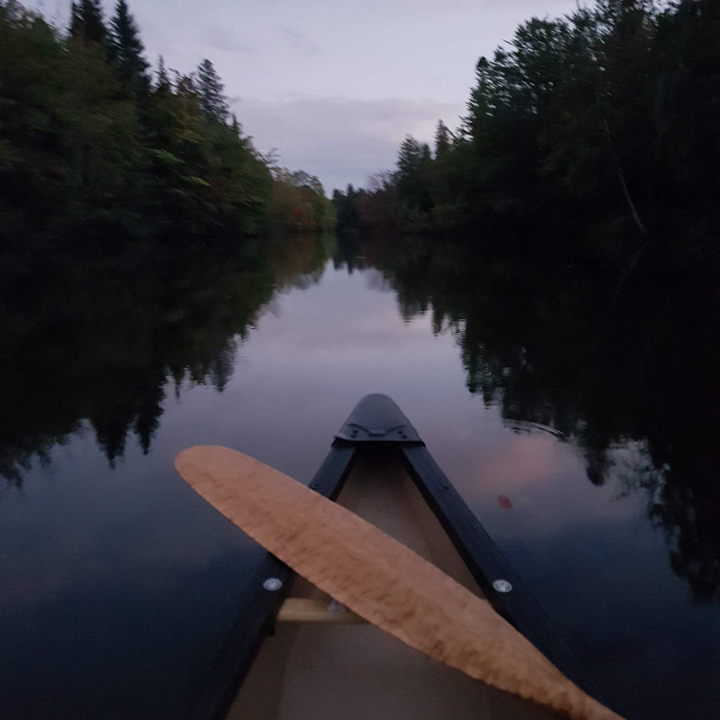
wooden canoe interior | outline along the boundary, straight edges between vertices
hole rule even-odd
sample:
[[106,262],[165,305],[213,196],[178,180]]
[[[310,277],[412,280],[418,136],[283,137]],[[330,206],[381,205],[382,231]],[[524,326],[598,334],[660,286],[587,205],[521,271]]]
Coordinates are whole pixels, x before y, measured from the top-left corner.
[[[279,622],[274,633],[265,642],[227,717],[233,720],[438,720],[539,720],[558,716],[526,701],[493,688],[431,660],[369,624]],[[363,452],[337,501],[417,552],[480,597],[477,585],[392,449]],[[304,580],[296,580],[290,597],[311,598],[329,603],[329,599]]]

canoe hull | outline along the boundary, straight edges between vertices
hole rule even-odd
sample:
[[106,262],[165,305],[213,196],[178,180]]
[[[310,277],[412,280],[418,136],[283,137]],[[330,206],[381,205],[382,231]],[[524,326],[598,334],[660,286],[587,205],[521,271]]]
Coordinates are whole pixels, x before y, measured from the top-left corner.
[[[474,582],[496,611],[512,624],[558,668],[577,685],[595,698],[599,698],[598,690],[533,596],[432,457],[415,429],[396,404],[388,396],[375,394],[363,397],[335,437],[330,451],[308,487],[329,499],[336,501],[358,459],[379,451],[395,454],[463,562],[465,576]],[[253,579],[257,589],[243,598],[227,641],[217,655],[198,705],[198,717],[209,720],[225,717],[268,635],[273,632],[278,609],[290,590],[294,575],[285,565],[268,553]]]

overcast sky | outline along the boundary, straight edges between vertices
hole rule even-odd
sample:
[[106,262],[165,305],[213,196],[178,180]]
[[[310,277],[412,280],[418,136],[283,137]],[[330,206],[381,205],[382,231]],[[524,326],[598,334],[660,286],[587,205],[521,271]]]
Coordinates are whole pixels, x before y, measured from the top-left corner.
[[[510,38],[518,22],[533,16],[559,16],[575,8],[574,0],[244,0],[129,0],[130,7],[139,23],[149,59],[156,65],[157,56],[163,54],[168,67],[189,73],[206,56],[214,62],[246,134],[252,135],[261,152],[277,148],[283,165],[318,175],[328,192],[348,184],[365,185],[370,174],[394,166],[397,147],[407,133],[429,142],[439,117],[453,129],[464,112],[478,56],[491,53],[500,41]],[[70,0],[43,0],[46,14],[67,16]],[[103,0],[109,15],[114,0]]]

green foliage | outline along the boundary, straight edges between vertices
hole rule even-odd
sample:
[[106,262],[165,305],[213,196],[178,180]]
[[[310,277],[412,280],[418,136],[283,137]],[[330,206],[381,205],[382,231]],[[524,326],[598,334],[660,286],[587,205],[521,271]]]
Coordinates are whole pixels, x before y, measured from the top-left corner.
[[62,76],[65,59],[62,47],[52,28],[35,16],[13,4],[0,7],[0,77],[3,83],[0,98],[0,158],[0,234],[5,227],[9,237],[15,238],[13,231],[24,217],[33,225],[60,209],[66,172],[62,148],[61,115],[63,87]]
[[437,124],[435,139],[435,152],[436,158],[441,158],[450,150],[452,134],[448,128],[442,120],[439,120]]
[[[675,243],[684,253],[714,253],[718,249],[694,239],[711,236],[707,229],[718,229],[720,127],[720,6],[715,0],[681,0],[658,7],[652,0],[598,0],[594,6],[582,7],[562,19],[531,19],[518,27],[511,41],[477,62],[475,86],[471,89],[466,118],[454,134],[441,122],[437,124],[434,159],[426,148],[409,136],[400,147],[396,171],[382,188],[336,196],[339,227],[393,227],[413,231],[424,228],[478,235],[481,228],[523,230],[531,238],[538,223],[558,228],[554,245],[572,250],[586,242],[585,252],[600,252],[591,246],[595,224],[634,228],[634,235],[621,231],[601,251],[602,256],[631,269],[658,229],[673,224],[680,228]],[[362,204],[374,206],[374,214],[362,216]]]
[[320,231],[332,228],[335,224],[335,212],[332,204],[325,196],[322,185],[317,178],[302,171],[291,172],[283,168],[275,168],[270,209],[272,226],[276,229],[299,231]]
[[196,89],[201,109],[207,117],[223,123],[227,121],[229,110],[227,99],[224,94],[224,86],[210,60],[204,59],[198,67],[196,77]]
[[[302,173],[287,173],[274,179],[269,162],[256,151],[229,108],[223,85],[210,60],[203,60],[195,75],[169,74],[161,58],[155,84],[151,83],[139,31],[125,0],[118,0],[108,31],[104,24],[99,0],[80,0],[72,5],[71,27],[66,38],[39,15],[23,9],[17,2],[0,4],[0,231],[5,249],[42,254],[46,241],[65,251],[92,242],[120,249],[138,239],[178,243],[180,238],[262,234],[275,226],[302,231],[332,226],[335,215],[318,180]],[[278,202],[289,184],[292,202]]]
[[394,179],[397,190],[397,203],[401,226],[412,232],[420,231],[425,228],[432,205],[430,194],[430,182],[432,166],[432,161],[429,147],[425,144],[420,144],[411,136],[407,136],[401,145],[398,155],[397,168]]
[[63,129],[63,148],[66,161],[66,192],[72,214],[87,219],[112,216],[116,212],[130,211],[141,189],[136,185],[140,176],[143,150],[140,139],[140,128],[134,104],[118,97],[119,83],[99,46],[72,39],[68,42],[63,73],[63,85],[67,88],[58,111]]
[[147,73],[149,65],[143,56],[144,47],[140,38],[138,28],[125,0],[118,0],[111,23],[110,48],[110,56],[119,76],[121,84],[127,94],[132,95],[140,93],[144,94],[148,92],[150,87],[150,81]]
[[79,0],[71,4],[71,20],[70,33],[72,37],[78,37],[89,43],[95,43],[105,47],[108,40],[108,34],[104,22],[102,6],[99,0]]

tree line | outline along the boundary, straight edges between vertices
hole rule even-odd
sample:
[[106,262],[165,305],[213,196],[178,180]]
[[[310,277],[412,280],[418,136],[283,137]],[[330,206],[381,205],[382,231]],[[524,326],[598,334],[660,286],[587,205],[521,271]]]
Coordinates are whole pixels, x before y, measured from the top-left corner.
[[322,229],[334,224],[334,211],[316,177],[279,168],[274,157],[261,155],[232,113],[222,81],[210,60],[204,59],[193,73],[169,70],[161,57],[157,69],[151,73],[138,27],[125,0],[118,0],[108,21],[99,0],[73,1],[68,30],[57,29],[38,13],[28,11],[15,0],[0,0],[0,242],[5,250],[26,250],[30,237],[38,247],[44,240],[68,250],[80,241],[120,244],[126,240],[203,236],[257,235],[274,228],[302,231]]
[[370,188],[334,193],[339,228],[394,228],[409,232],[445,231],[470,232],[489,227],[536,228],[538,220],[562,228],[589,227],[588,218],[616,235],[610,243],[596,231],[588,234],[589,242],[604,246],[604,253],[633,260],[662,229],[673,228],[676,238],[696,250],[717,227],[720,184],[720,4],[715,0],[600,0],[559,19],[534,18],[520,25],[511,41],[499,47],[491,58],[481,57],[476,64],[476,78],[461,125],[453,131],[439,121],[433,150],[409,135],[400,147],[395,170],[374,176]]

